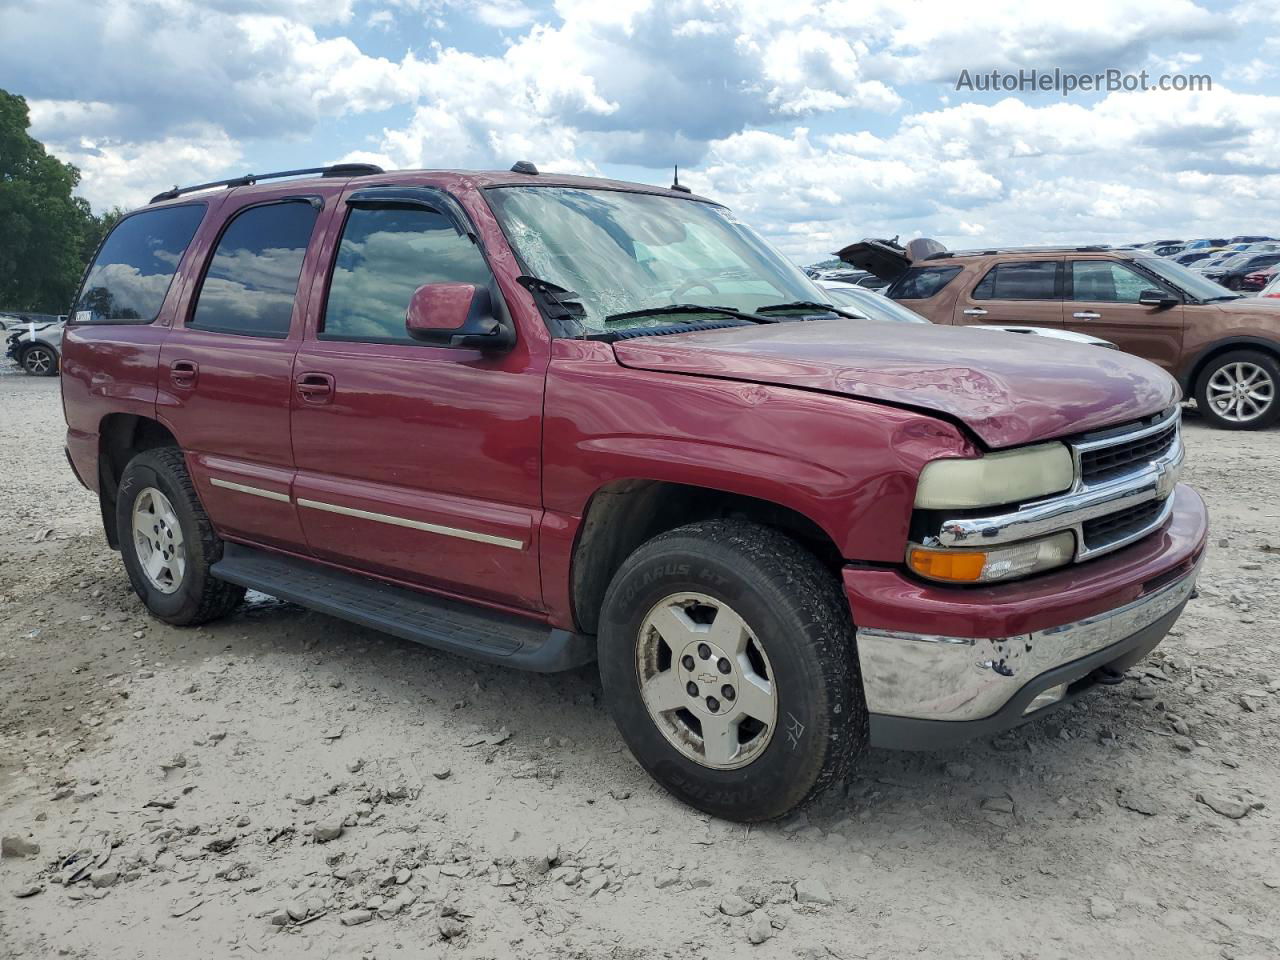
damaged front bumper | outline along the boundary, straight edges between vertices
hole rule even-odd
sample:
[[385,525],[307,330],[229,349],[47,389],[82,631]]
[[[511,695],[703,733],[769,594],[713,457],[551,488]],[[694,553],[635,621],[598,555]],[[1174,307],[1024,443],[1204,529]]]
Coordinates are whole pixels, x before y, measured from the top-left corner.
[[[1062,580],[1062,590],[1004,587],[1005,613],[982,604],[1001,596],[995,589],[971,595],[966,604],[974,616],[967,622],[950,620],[966,630],[912,630],[886,621],[898,619],[910,626],[942,620],[927,604],[953,606],[954,589],[945,593],[927,586],[916,591],[898,590],[900,617],[875,602],[894,595],[877,587],[883,574],[845,575],[856,623],[875,623],[857,628],[858,657],[867,704],[872,745],[909,749],[934,749],[1008,729],[1068,701],[1090,687],[1139,661],[1165,637],[1193,592],[1207,533],[1207,519],[1201,499],[1187,487],[1178,487],[1169,526],[1129,550],[1075,569],[1075,580]],[[1105,606],[1086,611],[1080,605],[1092,585],[1079,572],[1093,566],[1086,577],[1098,576],[1094,594]],[[1086,612],[1073,618],[1055,614],[1055,610]],[[1015,628],[984,632],[983,625]],[[920,610],[908,608],[913,598],[921,604]],[[949,609],[951,619],[964,610]]]

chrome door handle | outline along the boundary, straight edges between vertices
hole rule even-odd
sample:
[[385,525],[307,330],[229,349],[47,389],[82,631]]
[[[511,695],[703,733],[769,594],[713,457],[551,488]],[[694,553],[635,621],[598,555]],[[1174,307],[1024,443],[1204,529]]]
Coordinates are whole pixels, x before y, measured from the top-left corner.
[[965,316],[984,316],[989,312],[982,308],[967,308],[962,311]]
[[1099,313],[1091,311],[1081,311],[1073,313],[1073,318],[1080,319],[1099,319],[1102,317]]

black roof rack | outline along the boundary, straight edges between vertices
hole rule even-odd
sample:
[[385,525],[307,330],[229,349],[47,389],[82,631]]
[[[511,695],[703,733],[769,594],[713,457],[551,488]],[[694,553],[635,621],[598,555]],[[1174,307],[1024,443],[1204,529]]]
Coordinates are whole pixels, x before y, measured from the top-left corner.
[[359,163],[342,163],[324,167],[306,168],[260,174],[247,174],[240,177],[210,182],[184,187],[176,186],[151,198],[150,204],[173,199],[184,194],[219,187],[231,188],[250,185],[263,180],[310,175],[319,175],[325,177],[335,177],[373,175],[384,173],[383,169],[375,164]]

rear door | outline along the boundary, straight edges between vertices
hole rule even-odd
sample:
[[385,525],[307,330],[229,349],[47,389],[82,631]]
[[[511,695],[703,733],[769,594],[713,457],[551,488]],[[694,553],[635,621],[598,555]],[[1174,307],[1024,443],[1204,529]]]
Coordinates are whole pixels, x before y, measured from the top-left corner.
[[317,277],[307,335],[295,359],[292,434],[298,472],[295,487],[300,519],[313,554],[318,558],[399,581],[527,610],[542,607],[536,538],[541,511],[541,430],[546,351],[522,336],[511,351],[490,354],[471,348],[425,345],[407,337],[404,316],[416,287],[432,282],[460,282],[488,288],[497,310],[506,307],[467,219],[446,195],[429,189],[365,188],[347,196],[340,220],[333,225],[326,279]]
[[325,185],[302,196],[287,187],[229,198],[222,210],[224,226],[202,253],[202,267],[182,318],[163,343],[160,359],[158,413],[182,444],[197,490],[216,528],[225,536],[305,552],[305,541],[290,497],[293,468],[289,421],[293,358],[301,341],[306,294],[298,290],[304,258],[326,201],[335,202],[341,187]]
[[[1181,295],[1157,279],[1140,272],[1124,262],[1102,259],[1073,259],[1067,264],[1067,298],[1065,302],[1065,321],[1067,328],[1113,342],[1122,350],[1152,361],[1171,373],[1175,371],[1181,354],[1184,318]],[[1173,307],[1146,306],[1138,302],[1144,291],[1157,291],[1179,302]]]
[[960,292],[953,309],[953,322],[957,324],[1008,324],[1058,328],[1063,327],[1062,284],[1063,261],[1050,259],[998,261],[969,289]]

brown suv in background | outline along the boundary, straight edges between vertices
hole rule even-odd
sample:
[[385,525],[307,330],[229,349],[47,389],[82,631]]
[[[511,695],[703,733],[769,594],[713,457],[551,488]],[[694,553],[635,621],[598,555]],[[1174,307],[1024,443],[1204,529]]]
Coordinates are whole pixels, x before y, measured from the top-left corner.
[[1170,260],[1139,250],[1119,250],[1101,246],[1013,248],[950,252],[935,241],[925,238],[910,241],[905,248],[887,240],[864,240],[838,251],[839,259],[891,281],[884,293],[938,324],[1025,324],[1074,330],[1114,342],[1122,350],[1146,358],[1173,374],[1210,424],[1227,429],[1261,429],[1280,419],[1280,304],[1241,296]]

